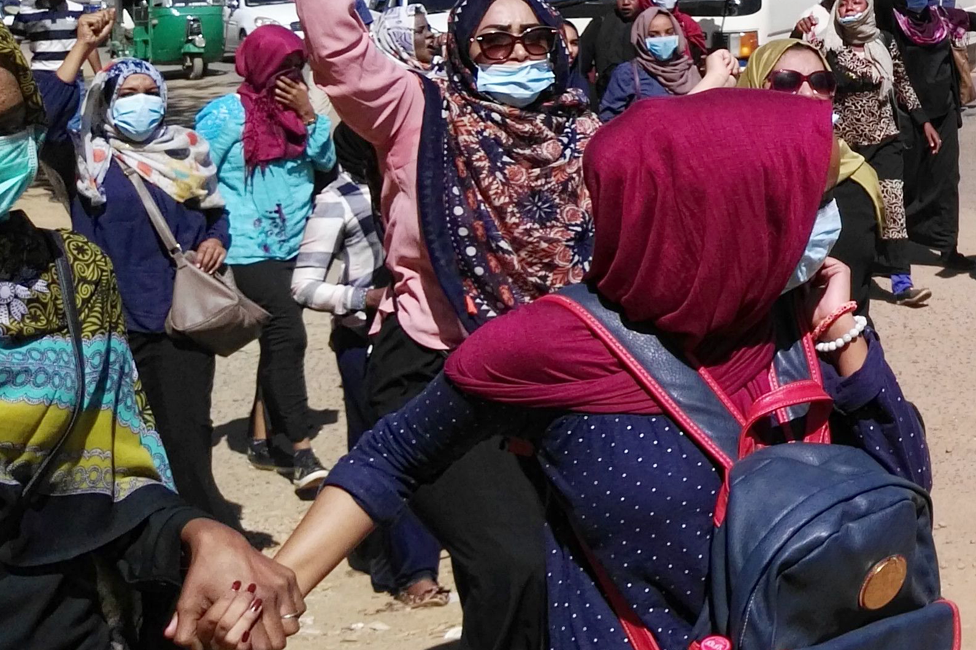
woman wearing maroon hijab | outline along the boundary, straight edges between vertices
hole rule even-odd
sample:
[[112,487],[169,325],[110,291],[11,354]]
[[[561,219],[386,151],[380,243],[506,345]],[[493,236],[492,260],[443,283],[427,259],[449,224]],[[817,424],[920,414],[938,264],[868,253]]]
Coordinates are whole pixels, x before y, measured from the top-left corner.
[[252,442],[247,453],[252,464],[259,469],[277,469],[271,458],[263,419],[266,405],[272,431],[283,435],[294,445],[295,491],[313,493],[326,473],[311,449],[304,357],[307,342],[301,308],[291,297],[291,280],[306,222],[311,213],[315,171],[328,171],[336,164],[329,119],[315,114],[300,73],[308,60],[303,41],[286,28],[270,24],[252,31],[236,53],[236,72],[244,79],[237,92],[212,101],[196,117],[196,130],[211,143],[211,155],[218,170],[219,189],[226,202],[231,240],[226,262],[232,266],[239,289],[273,315],[262,334],[255,403],[252,409]]
[[[531,440],[544,473],[563,506],[550,509],[547,560],[550,648],[623,650],[631,648],[609,603],[587,569],[576,535],[584,540],[629,608],[653,634],[661,650],[685,650],[704,601],[713,513],[722,480],[709,456],[669,418],[601,340],[556,297],[546,297],[499,318],[476,331],[448,360],[444,374],[404,409],[383,419],[331,473],[315,504],[276,559],[295,570],[303,593],[318,583],[377,521],[393,521],[417,486],[431,480],[479,441],[500,433]],[[839,161],[828,104],[770,93],[720,90],[701,95],[641,102],[595,135],[584,158],[584,175],[593,200],[597,244],[588,284],[631,321],[650,329],[699,364],[729,396],[731,407],[743,411],[771,390],[770,369],[774,354],[773,306],[806,270],[816,275],[787,298],[801,305],[798,327],[808,332],[850,300],[849,271],[833,259],[810,266],[829,206],[823,192],[836,182]],[[834,437],[862,446],[890,471],[929,485],[929,461],[918,419],[900,391],[875,336],[869,332],[823,357],[818,370],[841,418],[831,424]],[[837,319],[824,336],[834,338],[854,325],[849,313]]]

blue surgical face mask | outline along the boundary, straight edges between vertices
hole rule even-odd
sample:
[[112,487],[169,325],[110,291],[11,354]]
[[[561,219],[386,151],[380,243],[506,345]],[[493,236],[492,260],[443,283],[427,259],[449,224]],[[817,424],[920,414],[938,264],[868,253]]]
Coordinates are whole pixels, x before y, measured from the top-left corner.
[[670,36],[648,37],[645,40],[645,45],[652,56],[659,61],[668,61],[673,57],[677,49],[679,43],[679,39],[677,35],[668,35]]
[[915,13],[919,13],[929,6],[929,0],[907,0],[906,4],[908,10]]
[[111,114],[113,126],[129,139],[138,142],[143,142],[153,133],[162,121],[165,114],[165,108],[161,97],[140,93],[116,99],[111,109]]
[[865,15],[865,12],[860,12],[858,13],[849,15],[844,17],[838,16],[837,19],[838,23],[844,26],[849,26],[857,24]]
[[666,10],[670,12],[673,10],[677,3],[677,0],[653,0],[653,4],[658,7]]
[[33,127],[16,134],[0,137],[0,221],[4,221],[9,217],[9,213],[14,204],[32,183],[36,175],[38,167],[38,144]]
[[520,108],[530,105],[546,90],[554,83],[555,79],[551,64],[547,59],[538,61],[527,61],[518,65],[506,65],[500,64],[480,65],[477,76],[477,89],[500,103]]
[[819,210],[807,247],[788,284],[783,294],[808,282],[813,278],[823,265],[840,236],[842,226],[840,213],[835,199]]

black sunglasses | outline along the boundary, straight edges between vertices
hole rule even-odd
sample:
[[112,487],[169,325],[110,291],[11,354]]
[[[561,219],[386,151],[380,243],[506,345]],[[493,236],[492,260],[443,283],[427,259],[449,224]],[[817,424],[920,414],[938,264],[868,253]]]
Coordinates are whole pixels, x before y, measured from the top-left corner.
[[501,61],[507,59],[512,53],[516,44],[520,43],[527,53],[532,56],[544,56],[549,54],[555,46],[558,35],[558,31],[554,28],[546,26],[537,26],[528,29],[518,35],[500,31],[489,32],[478,35],[473,39],[480,45],[482,53],[486,59],[493,61]]
[[814,93],[823,96],[832,97],[836,91],[837,83],[833,73],[826,71],[818,71],[809,75],[805,75],[793,70],[775,70],[768,75],[767,79],[770,83],[773,90],[795,94],[799,92],[804,83],[808,83]]

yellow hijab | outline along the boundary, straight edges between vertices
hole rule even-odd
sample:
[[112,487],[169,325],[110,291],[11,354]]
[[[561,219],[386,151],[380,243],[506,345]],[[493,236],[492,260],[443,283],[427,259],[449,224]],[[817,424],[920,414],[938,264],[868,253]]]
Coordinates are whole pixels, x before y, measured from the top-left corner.
[[[739,80],[738,87],[760,89],[764,87],[767,78],[785,52],[794,47],[806,48],[815,53],[822,61],[826,69],[831,70],[828,62],[817,48],[803,41],[795,39],[782,39],[772,41],[756,50],[750,58],[748,65]],[[875,208],[876,217],[880,227],[884,225],[884,205],[877,173],[866,161],[864,157],[852,151],[846,142],[840,139],[841,161],[839,183],[849,179],[861,186],[870,197]]]

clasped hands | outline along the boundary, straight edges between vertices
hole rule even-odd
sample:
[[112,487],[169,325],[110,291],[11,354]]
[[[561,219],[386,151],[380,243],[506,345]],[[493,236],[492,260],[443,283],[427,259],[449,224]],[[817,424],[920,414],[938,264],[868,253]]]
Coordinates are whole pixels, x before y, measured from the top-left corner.
[[206,519],[196,519],[186,524],[180,536],[191,561],[174,615],[165,631],[165,636],[181,647],[197,650],[280,650],[285,648],[287,637],[299,632],[299,618],[306,610],[302,594],[292,571],[252,548],[243,536],[226,526]]

